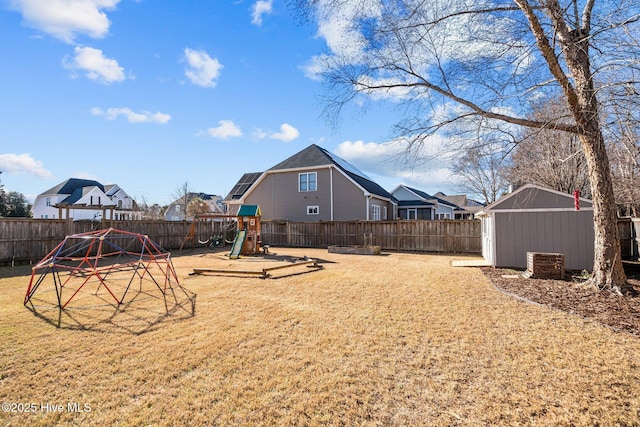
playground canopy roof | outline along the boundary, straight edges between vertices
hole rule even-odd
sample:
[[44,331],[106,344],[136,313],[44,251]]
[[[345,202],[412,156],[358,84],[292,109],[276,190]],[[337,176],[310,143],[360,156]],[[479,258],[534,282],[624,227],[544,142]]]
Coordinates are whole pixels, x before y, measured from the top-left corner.
[[241,205],[237,215],[240,216],[261,216],[261,211],[259,205]]

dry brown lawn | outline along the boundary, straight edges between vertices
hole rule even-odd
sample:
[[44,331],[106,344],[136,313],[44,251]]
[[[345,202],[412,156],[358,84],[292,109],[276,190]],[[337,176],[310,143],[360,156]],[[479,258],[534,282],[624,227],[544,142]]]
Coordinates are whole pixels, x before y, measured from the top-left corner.
[[[0,424],[12,426],[92,425],[102,426],[167,425],[403,425],[447,426],[452,425],[640,425],[640,338],[614,331],[592,321],[544,307],[524,303],[497,291],[478,268],[450,268],[451,257],[397,253],[374,256],[330,254],[325,250],[272,248],[271,260],[260,257],[231,261],[221,251],[173,257],[182,285],[197,296],[193,316],[187,299],[170,298],[167,305],[149,291],[133,299],[124,310],[116,310],[98,297],[93,307],[89,300],[63,314],[57,329],[57,311],[39,307],[36,315],[22,305],[30,273],[29,267],[0,268],[0,399],[4,404]],[[237,275],[188,275],[194,267],[246,269],[251,270],[284,263],[305,255],[320,260],[324,268],[317,271],[298,266],[269,279]]]

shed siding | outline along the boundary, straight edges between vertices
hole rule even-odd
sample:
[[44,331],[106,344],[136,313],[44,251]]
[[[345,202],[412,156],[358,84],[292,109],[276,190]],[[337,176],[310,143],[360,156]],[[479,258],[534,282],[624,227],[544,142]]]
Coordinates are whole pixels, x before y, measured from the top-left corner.
[[500,267],[526,268],[527,264],[526,252],[538,252],[561,253],[565,256],[565,268],[573,270],[591,269],[593,265],[594,239],[592,211],[567,211],[565,212],[495,212],[495,219],[496,247],[495,266]]

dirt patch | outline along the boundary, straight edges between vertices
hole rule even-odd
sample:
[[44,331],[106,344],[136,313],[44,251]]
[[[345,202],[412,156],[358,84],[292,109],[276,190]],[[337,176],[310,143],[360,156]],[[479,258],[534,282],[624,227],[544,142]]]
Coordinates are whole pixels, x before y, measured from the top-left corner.
[[634,290],[633,295],[625,296],[619,296],[606,292],[598,292],[591,288],[584,286],[584,277],[578,272],[569,272],[564,280],[540,279],[523,278],[522,271],[487,267],[482,268],[483,272],[499,290],[533,302],[596,321],[617,331],[624,331],[640,337],[640,265],[628,263],[625,267],[629,280]]

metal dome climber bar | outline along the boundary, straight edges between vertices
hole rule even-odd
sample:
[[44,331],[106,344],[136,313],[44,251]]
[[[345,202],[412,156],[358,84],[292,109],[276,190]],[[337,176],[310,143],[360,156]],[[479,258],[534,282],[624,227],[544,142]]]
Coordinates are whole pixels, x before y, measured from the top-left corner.
[[[47,306],[57,307],[61,312],[78,300],[88,296],[93,291],[92,296],[97,297],[105,303],[119,307],[125,303],[129,303],[141,293],[150,293],[149,288],[158,290],[165,300],[170,291],[175,296],[174,290],[178,288],[190,299],[194,299],[180,284],[170,258],[170,253],[160,247],[145,235],[110,228],[68,236],[34,267],[24,301],[26,307],[29,303],[35,310],[36,304],[43,303]],[[139,286],[136,293],[126,298],[134,286]],[[89,305],[96,304],[93,300]]]

